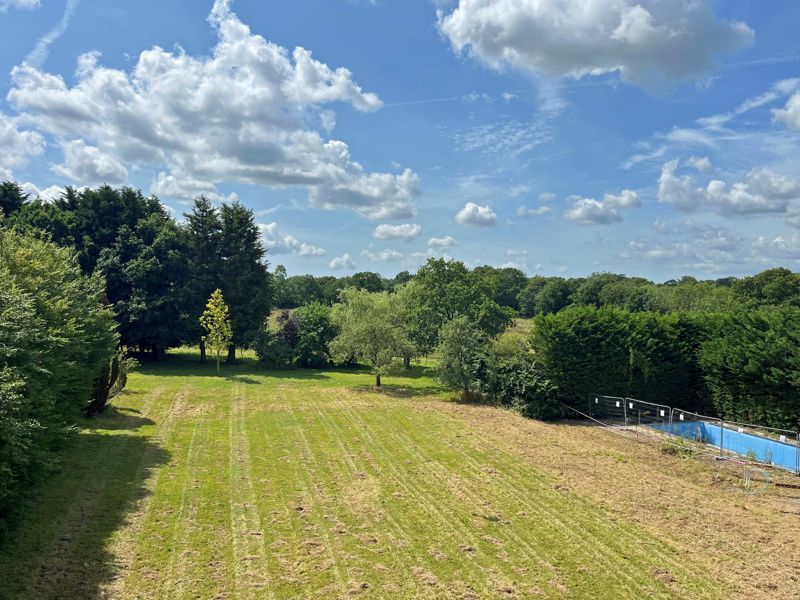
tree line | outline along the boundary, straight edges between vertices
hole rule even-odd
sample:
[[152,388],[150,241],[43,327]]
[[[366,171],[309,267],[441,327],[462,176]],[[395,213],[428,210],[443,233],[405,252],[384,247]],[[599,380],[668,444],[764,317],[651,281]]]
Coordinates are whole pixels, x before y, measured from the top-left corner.
[[[185,344],[199,345],[203,359],[209,343],[216,359],[235,360],[237,348],[253,348],[264,368],[321,368],[331,365],[365,365],[372,370],[377,387],[392,369],[409,368],[416,357],[435,356],[440,380],[472,399],[487,399],[537,418],[563,417],[563,403],[578,405],[590,393],[623,394],[738,420],[790,428],[800,427],[800,276],[786,269],[771,269],[751,277],[700,281],[689,277],[662,283],[605,272],[581,278],[528,277],[517,269],[485,266],[469,269],[460,261],[432,258],[415,273],[401,272],[391,280],[367,271],[344,277],[289,276],[280,265],[271,273],[253,212],[237,202],[216,205],[200,196],[180,222],[157,199],[132,188],[67,189],[56,201],[29,199],[15,183],[0,185],[0,523],[15,508],[20,494],[55,463],[59,449],[79,416],[96,414],[124,384],[132,351],[139,357],[158,358],[170,348]],[[533,333],[526,337],[507,330],[517,316],[535,316]]]

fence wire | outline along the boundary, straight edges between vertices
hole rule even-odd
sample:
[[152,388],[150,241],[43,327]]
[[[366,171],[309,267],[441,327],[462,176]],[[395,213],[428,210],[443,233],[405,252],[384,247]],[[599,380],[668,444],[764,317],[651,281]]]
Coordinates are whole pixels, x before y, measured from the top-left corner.
[[637,438],[645,438],[666,440],[682,438],[702,445],[701,454],[713,454],[720,458],[778,467],[800,475],[800,432],[750,424],[734,422],[637,399],[597,394],[590,394],[588,398],[588,411],[584,413],[572,407],[574,411],[602,425],[635,434]]

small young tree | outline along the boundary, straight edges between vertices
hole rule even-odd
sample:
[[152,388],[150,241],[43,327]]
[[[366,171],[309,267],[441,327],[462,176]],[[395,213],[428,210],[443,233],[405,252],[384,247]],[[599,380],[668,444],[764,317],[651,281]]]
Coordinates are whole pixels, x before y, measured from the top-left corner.
[[403,330],[395,326],[394,314],[397,308],[392,296],[385,292],[374,293],[349,287],[341,292],[340,303],[334,306],[332,313],[332,321],[339,329],[339,333],[330,346],[331,353],[338,361],[345,362],[355,359],[370,366],[375,374],[375,387],[381,387],[381,375],[389,370],[399,358],[408,354],[410,344]]
[[448,322],[442,327],[440,341],[436,351],[440,361],[437,368],[439,379],[446,385],[461,388],[465,399],[469,398],[479,372],[487,356],[489,339],[486,334],[466,317],[459,317]]
[[221,289],[217,289],[212,294],[200,319],[201,326],[205,329],[206,333],[201,339],[215,356],[218,373],[220,369],[221,357],[231,344],[233,337],[228,307],[225,303]]

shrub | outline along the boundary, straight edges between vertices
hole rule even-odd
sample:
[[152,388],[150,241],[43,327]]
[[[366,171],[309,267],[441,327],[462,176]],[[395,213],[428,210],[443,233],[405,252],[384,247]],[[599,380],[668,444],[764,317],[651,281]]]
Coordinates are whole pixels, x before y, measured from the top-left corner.
[[99,276],[84,277],[72,252],[36,238],[0,228],[0,400],[0,523],[7,519],[21,493],[56,462],[58,450],[77,420],[93,400],[93,393],[116,351],[117,338],[112,312],[103,302],[105,284]]
[[253,342],[253,348],[258,358],[262,365],[269,369],[284,369],[293,365],[293,349],[274,333],[265,327],[260,331],[256,335]]
[[508,341],[500,339],[494,346],[479,376],[479,388],[486,398],[503,406],[509,407],[528,417],[543,420],[552,420],[564,417],[564,408],[558,401],[555,387],[529,350],[523,345],[512,346]]
[[294,313],[299,324],[299,338],[294,349],[297,364],[302,367],[321,368],[330,364],[331,358],[329,345],[336,336],[337,331],[331,319],[331,308],[319,302],[314,302],[298,308]]

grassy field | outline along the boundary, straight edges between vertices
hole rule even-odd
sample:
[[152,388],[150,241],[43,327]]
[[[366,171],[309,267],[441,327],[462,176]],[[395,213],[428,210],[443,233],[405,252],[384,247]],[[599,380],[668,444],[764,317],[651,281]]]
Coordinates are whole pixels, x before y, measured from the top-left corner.
[[263,372],[249,362],[216,375],[213,366],[201,367],[192,354],[177,354],[132,375],[128,389],[106,415],[88,424],[70,447],[62,471],[41,488],[22,522],[0,549],[0,589],[6,598],[581,598],[594,599],[691,598],[797,598],[800,591],[800,518],[783,497],[745,495],[727,485],[713,465],[666,456],[657,449],[607,432],[578,425],[533,423],[504,410],[453,403],[422,367],[402,377],[387,377],[385,389],[375,393],[368,373],[327,371]]

